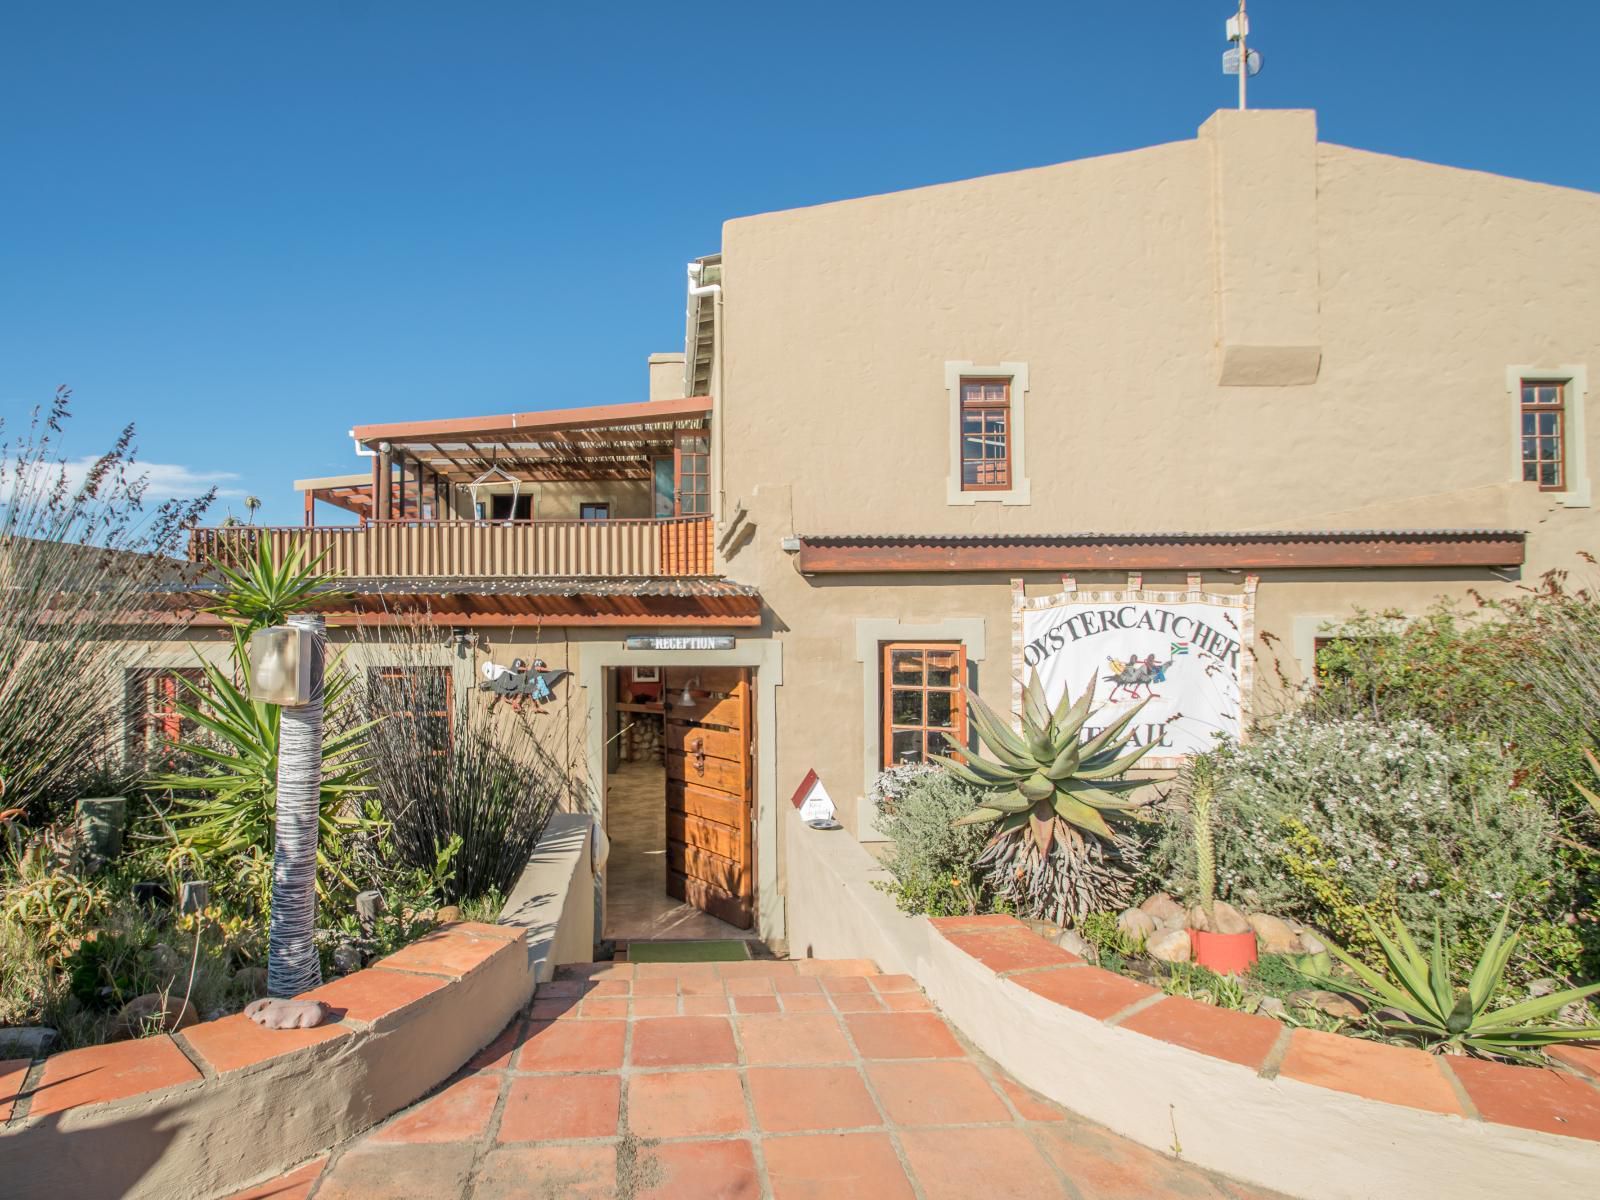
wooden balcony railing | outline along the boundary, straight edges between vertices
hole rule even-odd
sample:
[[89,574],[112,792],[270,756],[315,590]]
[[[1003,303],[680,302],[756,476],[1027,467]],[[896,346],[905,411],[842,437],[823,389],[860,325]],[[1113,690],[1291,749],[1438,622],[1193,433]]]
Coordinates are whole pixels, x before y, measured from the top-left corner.
[[212,527],[193,530],[189,550],[190,561],[216,560],[232,563],[254,553],[264,539],[279,560],[290,547],[303,546],[312,558],[325,553],[320,570],[343,578],[562,576],[627,577],[704,576],[715,574],[711,518],[696,517],[666,519],[556,520],[552,521],[406,520],[373,521],[357,526]]

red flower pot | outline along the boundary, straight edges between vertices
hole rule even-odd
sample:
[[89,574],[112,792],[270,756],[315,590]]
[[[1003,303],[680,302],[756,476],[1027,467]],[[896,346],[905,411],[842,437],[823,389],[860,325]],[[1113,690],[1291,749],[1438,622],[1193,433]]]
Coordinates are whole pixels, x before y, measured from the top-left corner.
[[1229,975],[1245,973],[1257,960],[1257,940],[1254,931],[1236,934],[1223,934],[1191,930],[1194,962],[1218,974]]

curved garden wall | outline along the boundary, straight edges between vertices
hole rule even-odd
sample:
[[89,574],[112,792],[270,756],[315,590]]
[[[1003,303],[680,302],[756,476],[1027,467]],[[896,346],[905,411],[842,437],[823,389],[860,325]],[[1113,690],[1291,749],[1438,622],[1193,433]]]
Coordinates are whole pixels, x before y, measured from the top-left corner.
[[441,927],[385,959],[306,994],[327,1003],[335,1019],[310,1030],[266,1030],[238,1014],[164,1035],[68,1051],[38,1063],[0,1062],[0,1193],[10,1197],[139,1198],[182,1200],[227,1194],[265,1176],[271,1176],[367,1128],[426,1094],[493,1039],[562,961],[588,960],[593,931],[589,817],[578,815],[554,816],[499,925],[458,923]]
[[1086,964],[1007,916],[932,920],[904,915],[875,884],[888,877],[847,834],[812,831],[790,814],[786,842],[791,949],[795,955],[874,958],[884,970],[912,974],[956,1026],[1022,1083],[1121,1134],[1223,1173],[1304,1197],[1588,1195],[1600,1173],[1600,1048],[1574,1047],[1558,1052],[1571,1072],[1459,1059],[1447,1061],[1413,1050],[1287,1027],[1269,1018],[1211,1008]]

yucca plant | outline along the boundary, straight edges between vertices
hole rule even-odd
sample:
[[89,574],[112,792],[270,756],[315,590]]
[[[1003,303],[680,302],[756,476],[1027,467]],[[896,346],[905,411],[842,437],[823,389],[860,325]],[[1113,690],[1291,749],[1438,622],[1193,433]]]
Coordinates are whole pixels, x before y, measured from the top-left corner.
[[1537,1049],[1563,1041],[1596,1039],[1600,1030],[1556,1023],[1540,1023],[1568,1004],[1600,992],[1600,984],[1574,988],[1490,1009],[1521,932],[1505,933],[1511,912],[1508,907],[1482,952],[1465,990],[1453,986],[1449,951],[1436,924],[1431,952],[1424,953],[1399,919],[1394,919],[1391,937],[1369,913],[1363,913],[1382,954],[1386,970],[1383,974],[1333,944],[1329,949],[1355,974],[1359,982],[1327,974],[1304,972],[1317,986],[1357,998],[1375,1013],[1386,1009],[1403,1015],[1368,1018],[1384,1032],[1406,1038],[1431,1051],[1538,1063]]
[[968,711],[975,731],[994,758],[932,756],[955,776],[983,792],[978,806],[955,824],[995,823],[996,829],[977,864],[988,872],[995,894],[1022,915],[1066,923],[1092,912],[1125,907],[1132,900],[1135,843],[1110,823],[1141,806],[1119,797],[1145,784],[1120,778],[1145,754],[1144,746],[1122,753],[1135,736],[1131,725],[1147,700],[1112,720],[1090,739],[1082,736],[1093,714],[1095,678],[1075,702],[1068,693],[1052,711],[1036,672],[1024,688],[1021,734],[969,690]]
[[[181,851],[202,863],[234,861],[247,869],[240,873],[251,877],[250,864],[272,850],[276,819],[277,769],[281,708],[249,699],[248,657],[241,657],[237,664],[244,682],[237,683],[212,663],[202,663],[204,680],[182,679],[189,698],[175,705],[184,718],[211,737],[177,743],[172,749],[175,759],[202,764],[191,772],[172,772],[154,776],[147,785],[177,793],[171,821]],[[351,676],[337,670],[328,671],[325,700],[333,730],[323,743],[318,860],[324,876],[319,882],[324,888],[343,837],[361,824],[353,796],[373,790],[366,782],[368,734],[375,721],[341,728],[340,712],[348,702]]]
[[337,577],[317,571],[328,550],[308,561],[303,546],[291,546],[280,563],[274,556],[267,538],[262,536],[257,542],[255,555],[246,558],[238,569],[214,558],[209,565],[221,578],[225,586],[217,602],[202,611],[219,616],[233,628],[241,644],[255,630],[283,624],[291,614],[305,611],[313,602],[343,598],[330,588]]

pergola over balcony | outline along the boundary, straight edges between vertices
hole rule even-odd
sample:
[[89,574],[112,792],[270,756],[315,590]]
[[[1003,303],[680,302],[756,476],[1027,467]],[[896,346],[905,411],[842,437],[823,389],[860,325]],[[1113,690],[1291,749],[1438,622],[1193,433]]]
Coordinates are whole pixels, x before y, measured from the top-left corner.
[[[297,481],[305,501],[303,526],[197,529],[190,557],[236,557],[266,540],[278,551],[297,545],[323,557],[323,569],[341,577],[614,577],[705,576],[714,574],[709,487],[710,398],[694,397],[632,404],[357,426],[350,432],[360,452],[371,457],[371,472]],[[595,503],[552,518],[529,506],[532,493],[552,484],[594,485],[595,498],[621,496],[638,514],[613,517],[613,505]],[[314,515],[318,501],[357,515],[358,524],[318,525]]]
[[480,515],[466,508],[474,484],[650,481],[659,461],[675,461],[685,435],[708,437],[712,402],[707,396],[639,403],[465,418],[364,425],[351,429],[351,437],[373,459],[370,483],[348,476],[304,481],[308,514],[315,499],[324,501],[371,519],[453,515],[469,518]]

